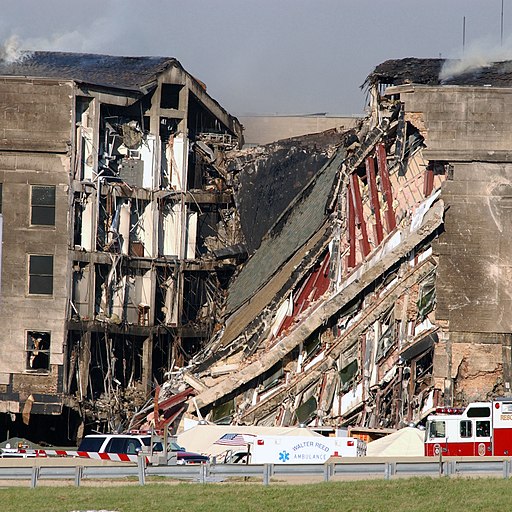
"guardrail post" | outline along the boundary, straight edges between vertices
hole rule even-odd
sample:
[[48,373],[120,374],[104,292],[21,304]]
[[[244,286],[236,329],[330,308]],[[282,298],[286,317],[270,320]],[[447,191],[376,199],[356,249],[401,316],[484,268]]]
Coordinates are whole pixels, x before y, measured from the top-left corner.
[[79,465],[75,467],[75,486],[79,487],[81,483],[81,480],[83,476],[83,466]]
[[324,481],[327,482],[329,481],[331,476],[333,476],[334,472],[334,464],[330,463],[324,465]]
[[145,461],[145,456],[143,455],[139,452],[139,457],[138,455],[137,461],[138,471],[139,485],[145,485],[145,465],[146,459]]
[[446,461],[446,471],[445,473],[447,477],[449,477],[455,474],[456,474],[456,462],[458,461]]
[[267,486],[270,484],[270,480],[273,473],[273,465],[271,464],[264,464],[263,469],[263,485]]
[[37,486],[37,482],[39,478],[40,471],[40,467],[36,466],[35,465],[32,469],[31,480],[31,488],[35,488]]
[[208,473],[208,469],[207,464],[200,464],[200,472],[199,479],[200,483],[205,484],[207,479]]
[[392,471],[391,464],[390,462],[385,462],[384,469],[384,476],[385,480],[390,480],[391,478]]

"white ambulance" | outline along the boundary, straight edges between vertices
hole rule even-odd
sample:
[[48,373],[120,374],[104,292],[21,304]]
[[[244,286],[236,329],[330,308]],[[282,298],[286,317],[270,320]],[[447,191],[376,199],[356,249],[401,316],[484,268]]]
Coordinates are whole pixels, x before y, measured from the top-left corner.
[[350,437],[297,436],[257,436],[251,447],[251,456],[250,463],[255,464],[324,464],[331,456],[352,457],[358,457],[366,455],[366,443],[362,440]]

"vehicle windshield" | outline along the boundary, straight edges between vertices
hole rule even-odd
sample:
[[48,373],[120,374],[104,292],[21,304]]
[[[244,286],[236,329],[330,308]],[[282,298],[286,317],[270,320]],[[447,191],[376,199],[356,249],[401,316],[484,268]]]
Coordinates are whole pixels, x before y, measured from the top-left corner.
[[186,449],[182,447],[175,442],[173,441],[171,441],[169,445],[171,451],[183,451]]

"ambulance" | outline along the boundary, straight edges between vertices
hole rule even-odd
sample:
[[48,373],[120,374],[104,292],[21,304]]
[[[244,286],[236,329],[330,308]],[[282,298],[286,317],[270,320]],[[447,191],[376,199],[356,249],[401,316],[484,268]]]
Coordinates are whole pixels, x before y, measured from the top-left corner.
[[507,398],[498,398],[491,402],[478,402],[470,403],[466,408],[438,407],[436,412],[427,418],[425,437],[424,452],[426,456],[512,456],[512,397]]
[[256,436],[251,453],[251,464],[324,464],[331,456],[350,457],[360,457],[366,455],[366,442],[350,437],[297,436],[265,436]]

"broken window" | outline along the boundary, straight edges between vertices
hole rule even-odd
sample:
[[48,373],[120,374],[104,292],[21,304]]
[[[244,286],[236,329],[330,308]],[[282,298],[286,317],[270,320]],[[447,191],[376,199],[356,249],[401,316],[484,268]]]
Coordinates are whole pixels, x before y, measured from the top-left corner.
[[55,210],[56,186],[50,186],[32,185],[31,202],[31,224],[36,225],[55,226]]
[[49,371],[50,367],[50,332],[28,331],[27,334],[26,363],[26,370],[45,371]]
[[29,294],[53,295],[53,255],[29,255]]
[[299,424],[305,424],[315,415],[317,408],[317,402],[316,397],[312,396],[296,409],[296,414]]
[[215,406],[212,410],[212,415],[210,419],[212,423],[223,425],[223,424],[228,425],[230,424],[232,417],[235,411],[235,403],[234,398],[222,404]]
[[382,334],[379,339],[377,347],[377,360],[382,359],[380,358],[385,357],[393,345],[395,341],[394,330],[394,323],[393,308],[391,308],[382,321],[381,326],[380,324]]
[[340,370],[341,390],[344,392],[348,391],[353,385],[358,374],[358,360],[354,359],[353,361]]
[[420,318],[424,318],[426,315],[432,311],[435,305],[436,300],[435,289],[435,272],[431,272],[420,284],[419,289],[417,307],[418,305],[418,314]]

